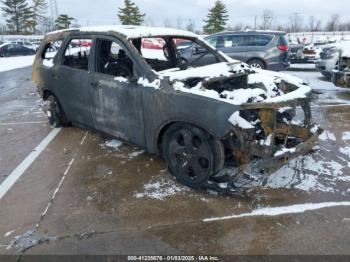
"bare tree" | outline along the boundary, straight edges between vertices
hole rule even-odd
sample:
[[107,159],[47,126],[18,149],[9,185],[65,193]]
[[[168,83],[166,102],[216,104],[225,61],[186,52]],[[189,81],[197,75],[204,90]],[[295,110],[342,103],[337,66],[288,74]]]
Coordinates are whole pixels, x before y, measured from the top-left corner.
[[330,19],[326,26],[326,31],[338,31],[339,29],[339,24],[340,18],[339,14],[333,14],[330,18]]
[[164,27],[169,27],[169,28],[173,27],[171,21],[170,23],[169,19],[165,18],[167,19],[164,19],[163,24]]
[[313,16],[310,16],[309,19],[309,25],[308,30],[309,28],[310,32],[316,32],[321,30],[321,26],[322,24],[321,20],[315,20],[317,19]]
[[154,26],[154,23],[151,17],[147,16],[146,17],[143,23],[143,24],[147,26]]
[[234,26],[229,26],[228,29],[230,31],[240,31],[244,29],[244,27],[243,23],[240,22],[233,25]]
[[286,31],[289,32],[299,32],[303,30],[304,28],[304,22],[302,16],[301,17],[299,13],[294,13],[293,15],[289,17],[289,22],[287,26],[286,27]]
[[342,22],[339,26],[339,31],[350,31],[350,20],[349,22],[343,23]]
[[183,24],[184,22],[182,18],[181,17],[177,17],[176,21],[177,27],[177,29],[183,29]]
[[186,30],[188,31],[195,32],[195,26],[196,28],[195,23],[195,21],[191,18],[187,20],[189,21],[188,22],[186,26]]
[[6,31],[6,26],[4,24],[0,23],[0,34],[4,34]]
[[262,20],[262,22],[261,29],[266,30],[266,29],[270,29],[272,28],[273,18],[274,20],[274,15],[272,11],[268,9],[267,9],[263,11]]

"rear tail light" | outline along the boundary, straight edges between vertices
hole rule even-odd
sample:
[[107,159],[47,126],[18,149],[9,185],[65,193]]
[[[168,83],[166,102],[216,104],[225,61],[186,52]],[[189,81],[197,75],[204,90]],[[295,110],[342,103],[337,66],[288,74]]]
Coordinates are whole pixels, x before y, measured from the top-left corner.
[[277,46],[280,51],[287,52],[289,50],[289,46],[287,45],[280,45],[278,46]]

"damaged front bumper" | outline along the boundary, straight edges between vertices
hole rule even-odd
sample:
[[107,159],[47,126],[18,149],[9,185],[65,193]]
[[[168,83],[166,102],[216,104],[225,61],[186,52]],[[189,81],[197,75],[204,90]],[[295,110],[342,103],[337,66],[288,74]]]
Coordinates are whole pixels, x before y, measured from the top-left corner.
[[341,87],[350,88],[350,71],[339,71],[337,72],[333,72],[332,79],[332,81],[336,86]]
[[346,57],[340,57],[338,68],[340,70],[333,70],[332,75],[332,81],[336,86],[343,87],[350,87],[350,58]]
[[[312,116],[310,106],[310,94],[308,98],[296,99],[297,100],[275,103],[244,104],[239,115],[251,124],[251,128],[242,128],[235,125],[227,142],[237,165],[243,169],[248,165],[259,173],[270,173],[278,169],[288,161],[300,155],[306,154],[307,152],[311,151],[319,136],[323,131],[318,125],[311,123]],[[300,123],[295,121],[296,113],[303,114],[305,119]]]

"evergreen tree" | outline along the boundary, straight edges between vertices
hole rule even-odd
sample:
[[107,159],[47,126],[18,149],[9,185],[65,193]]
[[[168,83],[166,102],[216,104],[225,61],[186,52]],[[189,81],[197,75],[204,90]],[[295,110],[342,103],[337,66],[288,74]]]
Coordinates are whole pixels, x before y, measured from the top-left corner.
[[26,32],[27,33],[32,33],[35,23],[34,16],[35,18],[34,12],[32,7],[27,7],[24,12],[24,14],[22,18],[20,20],[20,24],[22,28],[22,30]]
[[36,34],[36,28],[39,24],[39,22],[44,20],[45,15],[47,11],[48,5],[46,1],[47,0],[32,0],[33,4],[33,33]]
[[71,24],[74,19],[74,18],[69,16],[66,14],[60,14],[58,18],[55,21],[55,25],[57,28],[58,29],[65,29],[69,28]]
[[126,5],[122,8],[119,8],[118,16],[120,21],[123,25],[140,25],[142,24],[144,20],[145,14],[141,14],[140,9],[130,0],[124,0],[124,5]]
[[209,13],[206,20],[204,20],[205,24],[203,28],[203,31],[207,34],[211,34],[222,31],[227,27],[227,22],[229,18],[225,4],[221,1],[217,0],[214,5],[209,11]]
[[1,9],[5,18],[6,18],[6,22],[9,29],[17,33],[20,33],[24,28],[25,30],[27,26],[29,21],[33,18],[33,13],[31,7],[28,6],[28,4],[27,0],[4,0],[0,2],[2,2],[3,6]]

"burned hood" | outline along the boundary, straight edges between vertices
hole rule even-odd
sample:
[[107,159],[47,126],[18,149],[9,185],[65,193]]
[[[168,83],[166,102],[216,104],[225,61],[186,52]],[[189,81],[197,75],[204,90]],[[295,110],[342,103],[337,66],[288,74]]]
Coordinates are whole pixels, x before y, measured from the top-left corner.
[[253,69],[244,63],[238,62],[220,63],[194,68],[190,68],[186,70],[174,69],[159,72],[161,77],[168,77],[175,89],[179,91],[195,94],[223,101],[231,104],[238,105],[249,103],[276,103],[298,99],[306,98],[311,91],[310,87],[300,79],[286,74],[257,69]]

